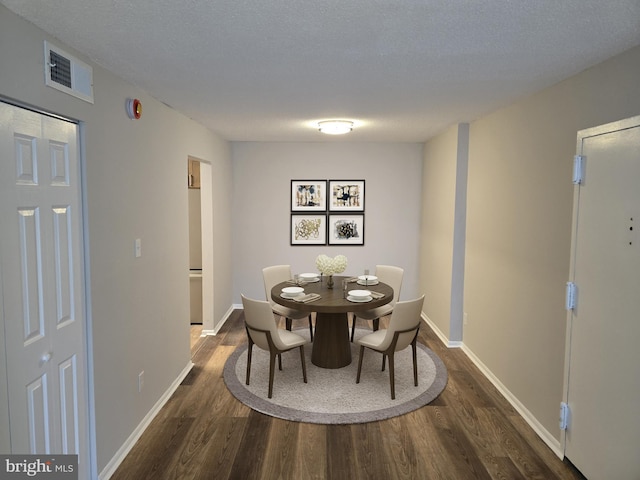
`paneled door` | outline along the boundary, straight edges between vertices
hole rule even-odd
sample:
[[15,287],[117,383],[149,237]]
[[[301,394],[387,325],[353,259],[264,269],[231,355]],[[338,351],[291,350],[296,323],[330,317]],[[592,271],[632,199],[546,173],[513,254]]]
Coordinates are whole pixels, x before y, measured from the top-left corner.
[[574,208],[573,269],[571,281],[577,286],[576,304],[569,317],[568,340],[568,367],[565,391],[570,413],[565,439],[565,455],[591,480],[618,480],[640,479],[640,416],[637,411],[640,404],[640,351],[637,346],[640,335],[640,173],[640,116],[629,120],[581,131],[578,136],[578,152],[585,159],[584,180],[577,190]]
[[77,124],[0,102],[0,277],[4,347],[6,351],[11,453],[56,454],[79,454],[80,472],[89,472],[88,412],[84,304],[83,255],[81,232],[81,200]]

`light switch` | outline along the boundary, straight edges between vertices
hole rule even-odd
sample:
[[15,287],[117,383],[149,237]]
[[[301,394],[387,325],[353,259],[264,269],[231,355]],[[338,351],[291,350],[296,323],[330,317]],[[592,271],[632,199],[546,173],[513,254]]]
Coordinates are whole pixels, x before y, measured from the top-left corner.
[[140,240],[139,238],[135,240],[135,256],[136,258],[141,257],[142,254],[141,249],[141,238]]

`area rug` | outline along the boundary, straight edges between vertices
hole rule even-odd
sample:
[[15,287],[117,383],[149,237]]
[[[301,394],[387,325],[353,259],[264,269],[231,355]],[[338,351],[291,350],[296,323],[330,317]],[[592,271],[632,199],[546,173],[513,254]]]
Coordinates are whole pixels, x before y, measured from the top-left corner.
[[[247,347],[246,343],[236,349],[226,362],[223,374],[226,386],[239,401],[256,411],[286,420],[310,423],[331,424],[365,423],[389,418],[407,413],[430,403],[444,390],[448,378],[446,368],[438,356],[424,345],[418,343],[417,355],[419,382],[418,388],[414,386],[411,347],[395,354],[395,377],[396,399],[391,401],[388,365],[385,371],[381,371],[382,355],[369,349],[365,351],[360,383],[356,384],[359,348],[355,343],[351,344],[352,362],[349,366],[337,369],[319,368],[311,363],[311,343],[305,346],[308,383],[303,382],[298,348],[282,355],[283,370],[278,370],[276,365],[272,399],[267,399],[269,366],[269,354],[254,345],[252,359],[250,385],[245,385]],[[356,328],[356,338],[371,331]],[[308,337],[310,331],[300,328],[296,333]]]

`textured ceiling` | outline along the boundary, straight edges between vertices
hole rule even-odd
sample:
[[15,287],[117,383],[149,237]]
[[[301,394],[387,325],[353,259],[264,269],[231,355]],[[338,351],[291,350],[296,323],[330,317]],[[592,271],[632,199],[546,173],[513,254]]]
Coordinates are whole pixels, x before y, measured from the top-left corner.
[[[114,73],[231,141],[379,141],[422,142],[453,123],[470,121],[526,95],[545,88],[640,43],[640,0],[275,0],[0,0],[4,5]],[[355,132],[340,138],[323,136],[310,126],[313,121],[327,118],[347,118],[356,120]]]

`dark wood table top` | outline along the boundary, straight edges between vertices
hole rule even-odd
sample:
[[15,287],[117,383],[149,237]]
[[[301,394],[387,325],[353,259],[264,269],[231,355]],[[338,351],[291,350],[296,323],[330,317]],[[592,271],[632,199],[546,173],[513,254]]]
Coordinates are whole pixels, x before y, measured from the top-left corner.
[[300,311],[327,313],[355,312],[365,310],[369,310],[389,303],[393,298],[394,293],[392,287],[381,282],[375,285],[364,286],[354,282],[348,283],[347,290],[368,290],[384,294],[384,297],[366,302],[352,302],[344,298],[343,285],[343,280],[354,278],[350,276],[334,276],[334,285],[332,289],[328,289],[326,278],[319,282],[313,282],[302,285],[306,294],[311,293],[318,293],[322,298],[306,303],[299,302],[281,297],[282,288],[294,285],[288,282],[283,282],[274,286],[271,291],[271,298],[278,304]]

